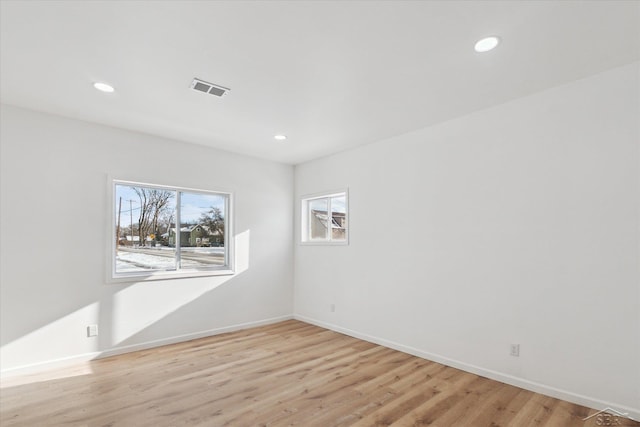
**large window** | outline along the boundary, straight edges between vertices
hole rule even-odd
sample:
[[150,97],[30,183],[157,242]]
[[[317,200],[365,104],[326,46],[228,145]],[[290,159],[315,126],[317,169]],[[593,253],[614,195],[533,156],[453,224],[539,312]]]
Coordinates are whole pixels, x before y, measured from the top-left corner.
[[113,181],[114,204],[112,278],[166,278],[174,276],[186,276],[231,273],[230,247],[230,224],[231,194],[225,193],[186,189],[122,181]]
[[338,192],[302,197],[301,224],[302,224],[301,237],[302,243],[337,244],[344,244],[348,243],[348,200],[346,191]]

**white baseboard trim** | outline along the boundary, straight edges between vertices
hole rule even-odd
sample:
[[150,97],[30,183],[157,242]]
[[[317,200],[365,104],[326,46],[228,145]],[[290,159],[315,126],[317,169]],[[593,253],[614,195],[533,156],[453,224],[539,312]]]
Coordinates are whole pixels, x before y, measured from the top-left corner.
[[359,332],[333,324],[298,314],[293,314],[294,319],[314,325],[399,351],[465,371],[524,389],[584,406],[598,410],[611,409],[624,413],[634,420],[640,420],[640,408],[633,408],[575,393],[499,372],[473,365],[391,341]]
[[44,372],[63,368],[84,363],[96,359],[100,354],[100,352],[91,352],[76,355],[39,362],[31,364],[23,365],[5,369],[0,371],[0,378],[2,380],[18,376],[32,375]]
[[293,319],[293,315],[286,315],[277,317],[227,326],[208,330],[160,339],[132,345],[122,346],[118,346],[102,351],[87,353],[31,364],[14,367],[0,371],[0,378],[8,378],[18,376],[34,374],[102,358],[146,349],[183,342],[206,337],[267,325]]

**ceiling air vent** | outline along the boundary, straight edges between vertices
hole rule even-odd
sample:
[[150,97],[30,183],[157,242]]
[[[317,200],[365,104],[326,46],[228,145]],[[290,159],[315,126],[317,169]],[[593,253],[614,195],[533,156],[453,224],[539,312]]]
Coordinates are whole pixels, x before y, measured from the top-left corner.
[[194,90],[206,93],[220,97],[224,96],[230,89],[210,83],[204,81],[197,78],[194,78],[190,86]]

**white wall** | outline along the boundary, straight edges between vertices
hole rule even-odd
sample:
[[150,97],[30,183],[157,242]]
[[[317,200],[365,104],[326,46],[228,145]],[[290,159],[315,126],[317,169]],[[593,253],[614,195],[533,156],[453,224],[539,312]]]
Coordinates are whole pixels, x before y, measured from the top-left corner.
[[[636,63],[445,123],[296,167],[296,196],[348,187],[350,192],[350,246],[295,246],[295,312],[297,317],[491,377],[589,405],[627,409],[640,418],[639,139],[639,67]],[[0,329],[2,370],[43,362],[142,347],[285,318],[292,314],[293,211],[293,168],[192,145],[2,105],[0,143]],[[233,277],[202,278],[113,285],[105,283],[107,260],[105,241],[110,207],[107,198],[107,175],[194,188],[234,190],[239,272]],[[93,322],[100,325],[100,337],[87,339],[85,327]],[[521,357],[509,357],[509,343],[521,343]],[[164,166],[169,159],[180,159],[170,168]]]
[[[1,114],[1,308],[1,370],[77,356],[86,357],[125,348],[132,349],[290,317],[292,312],[292,221],[293,167],[245,157],[198,146],[34,112],[2,105]],[[238,271],[235,276],[229,276],[121,284],[106,284],[108,261],[106,240],[111,208],[107,195],[108,174],[122,178],[194,188],[232,190],[235,197],[235,225]],[[95,338],[86,338],[86,325],[99,323],[100,335]]]
[[[501,380],[596,407],[610,406],[631,411],[640,418],[639,135],[639,64],[635,63],[432,127],[296,166],[296,196],[347,187],[350,195],[350,246],[295,246],[295,311],[297,317]],[[520,358],[509,356],[510,342],[522,345]]]

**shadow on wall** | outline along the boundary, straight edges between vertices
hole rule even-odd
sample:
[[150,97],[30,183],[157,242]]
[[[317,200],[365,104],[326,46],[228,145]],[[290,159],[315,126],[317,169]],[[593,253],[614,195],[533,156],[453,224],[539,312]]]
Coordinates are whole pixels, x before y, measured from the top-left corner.
[[[47,362],[51,360],[17,359],[19,355],[41,355],[43,343],[64,347],[79,348],[78,338],[94,340],[92,348],[83,353],[99,352],[108,354],[121,347],[150,344],[156,341],[205,332],[216,327],[227,326],[235,321],[234,313],[239,313],[225,296],[227,290],[220,287],[224,284],[230,284],[236,277],[249,269],[250,245],[250,231],[247,230],[234,236],[235,260],[235,274],[227,276],[213,276],[199,278],[102,285],[98,301],[87,301],[84,306],[56,305],[48,317],[40,318],[41,313],[34,317],[34,323],[10,336],[3,334],[1,347],[2,359],[10,366],[2,366],[3,370]],[[95,323],[101,327],[97,338],[86,338],[86,325]],[[74,357],[82,354],[68,354],[58,357]]]

